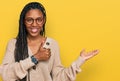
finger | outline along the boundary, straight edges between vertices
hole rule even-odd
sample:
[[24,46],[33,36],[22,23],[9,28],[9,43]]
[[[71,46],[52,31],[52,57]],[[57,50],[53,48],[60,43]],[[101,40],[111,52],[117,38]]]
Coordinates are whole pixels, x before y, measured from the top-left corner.
[[42,47],[44,43],[44,41],[42,41],[39,47],[38,51],[44,51],[46,49]]
[[50,48],[47,48],[48,51],[50,51]]
[[46,49],[42,47],[40,49],[41,52],[46,52]]
[[81,53],[80,51],[80,56],[83,56],[85,52],[85,49],[82,49]]
[[45,40],[44,38],[41,43],[40,48],[43,47],[45,42],[47,38],[45,36]]
[[96,55],[100,52],[97,50],[92,50],[94,51],[88,52],[86,56],[91,56],[91,57]]
[[49,59],[51,57],[51,53],[49,53],[48,57],[49,55]]
[[47,53],[46,56],[47,60],[48,59],[50,58],[50,54]]
[[82,49],[81,53],[80,51],[81,54],[85,52],[85,49]]
[[49,56],[51,56],[51,52],[49,52]]
[[95,50],[93,51],[94,55],[95,55],[99,53],[99,50]]
[[45,49],[44,45],[47,38],[46,36],[45,38],[42,42],[41,48],[42,47]]
[[46,55],[51,56],[51,52],[47,52]]
[[44,41],[42,41],[40,45],[38,50],[36,50],[38,51],[36,52],[43,51],[43,48],[42,47],[44,43]]
[[46,52],[50,52],[50,49],[46,49]]
[[43,46],[45,42],[44,39],[41,43],[40,48],[43,47]]
[[49,55],[48,51],[47,53],[46,51],[46,55]]
[[51,49],[42,48],[45,50],[43,51],[47,53],[48,52],[49,54],[50,50]]

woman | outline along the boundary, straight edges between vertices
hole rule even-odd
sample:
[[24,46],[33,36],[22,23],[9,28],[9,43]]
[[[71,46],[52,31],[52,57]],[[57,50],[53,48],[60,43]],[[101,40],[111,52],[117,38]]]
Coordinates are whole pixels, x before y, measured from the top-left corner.
[[78,58],[75,62],[73,62],[71,66],[67,68],[64,68],[61,64],[59,53],[59,47],[56,41],[51,38],[47,37],[45,37],[45,30],[46,16],[46,12],[42,4],[41,4],[37,2],[30,2],[32,3],[28,3],[23,9],[20,16],[19,25],[19,31],[18,35],[15,39],[11,39],[8,43],[7,48],[3,62],[0,68],[1,70],[2,77],[4,81],[75,81],[76,77],[76,73],[80,72],[80,68],[79,68],[84,62],[85,61],[90,58],[97,54],[100,51],[96,50],[92,51],[87,53],[83,50]]

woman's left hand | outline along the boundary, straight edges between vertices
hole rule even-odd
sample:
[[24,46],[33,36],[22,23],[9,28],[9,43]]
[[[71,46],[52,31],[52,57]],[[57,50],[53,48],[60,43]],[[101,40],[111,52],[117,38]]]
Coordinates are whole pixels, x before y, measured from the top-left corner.
[[83,49],[80,54],[81,57],[85,60],[87,60],[93,57],[99,53],[99,50],[94,50],[89,52],[85,52],[85,50]]

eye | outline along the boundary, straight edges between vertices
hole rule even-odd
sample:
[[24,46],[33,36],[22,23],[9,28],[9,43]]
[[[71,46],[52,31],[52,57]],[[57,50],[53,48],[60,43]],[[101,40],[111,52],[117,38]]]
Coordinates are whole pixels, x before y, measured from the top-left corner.
[[37,22],[42,22],[43,20],[43,18],[37,18],[37,20],[36,18]]
[[26,22],[30,23],[34,21],[33,20],[32,18],[28,18],[27,17]]

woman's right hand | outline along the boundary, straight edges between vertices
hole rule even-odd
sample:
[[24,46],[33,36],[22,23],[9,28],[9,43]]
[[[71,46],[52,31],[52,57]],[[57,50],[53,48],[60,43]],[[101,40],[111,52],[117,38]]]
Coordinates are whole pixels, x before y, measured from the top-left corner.
[[44,42],[42,42],[38,51],[35,55],[34,53],[34,57],[39,61],[46,61],[50,58],[51,54],[51,50],[48,48],[49,49],[43,48],[43,46]]

